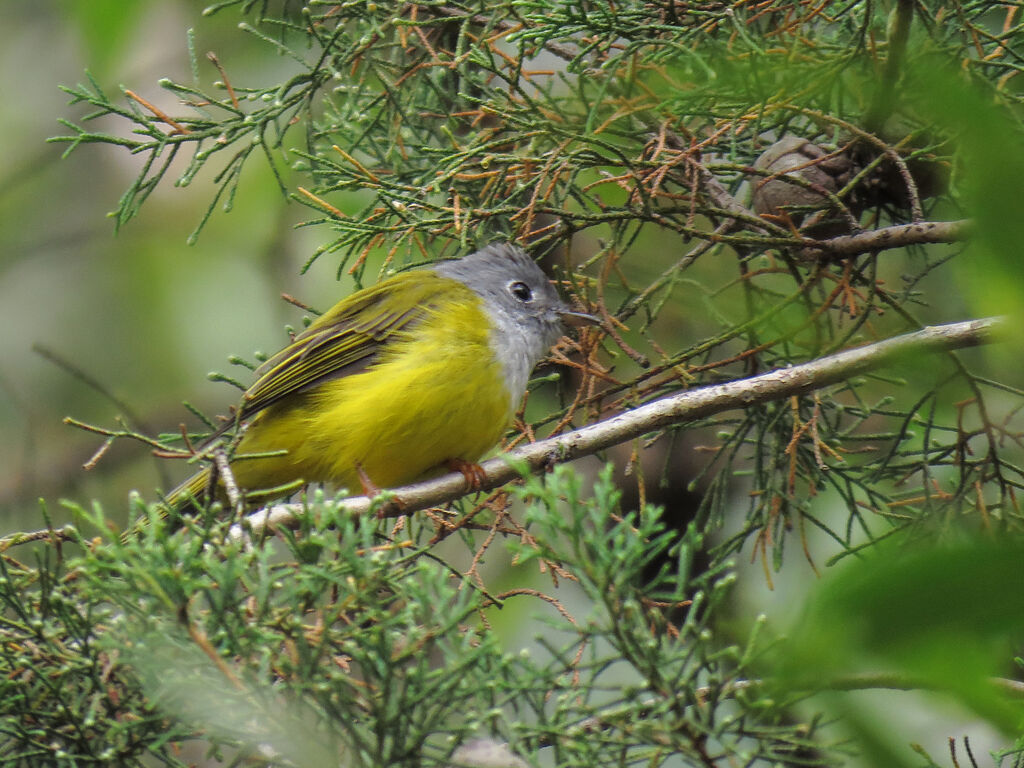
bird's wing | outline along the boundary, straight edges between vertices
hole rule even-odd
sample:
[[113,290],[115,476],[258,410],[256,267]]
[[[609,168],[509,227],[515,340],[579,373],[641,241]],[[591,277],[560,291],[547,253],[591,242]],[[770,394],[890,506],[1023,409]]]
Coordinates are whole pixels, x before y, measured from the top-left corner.
[[428,314],[444,284],[451,282],[425,269],[399,275],[344,299],[319,318],[282,350],[268,360],[256,371],[258,378],[245,393],[240,415],[245,418],[285,398],[308,390],[325,381],[361,372],[374,362],[386,346],[404,331],[410,330]]

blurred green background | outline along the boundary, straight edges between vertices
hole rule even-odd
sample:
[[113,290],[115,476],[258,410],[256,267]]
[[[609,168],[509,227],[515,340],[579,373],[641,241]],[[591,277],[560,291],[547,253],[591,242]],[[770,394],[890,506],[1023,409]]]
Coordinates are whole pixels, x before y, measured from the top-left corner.
[[[66,145],[46,143],[47,137],[67,133],[57,118],[84,116],[84,108],[69,106],[58,85],[82,82],[87,68],[102,87],[113,94],[121,84],[172,113],[176,103],[156,84],[161,76],[189,77],[187,29],[198,22],[194,45],[207,83],[219,77],[204,53],[211,50],[230,63],[230,78],[265,80],[283,63],[263,45],[238,32],[238,14],[224,13],[202,21],[200,2],[89,2],[9,3],[0,33],[0,88],[6,97],[0,105],[0,256],[0,329],[0,515],[5,529],[39,524],[34,499],[97,498],[117,514],[132,487],[149,494],[164,481],[144,446],[117,443],[92,475],[80,470],[101,440],[61,423],[65,415],[114,428],[118,409],[111,400],[33,350],[38,343],[99,382],[155,431],[173,431],[189,416],[180,403],[185,398],[207,411],[223,411],[238,395],[230,386],[205,381],[208,370],[229,371],[228,354],[250,356],[254,349],[273,351],[286,342],[285,323],[299,324],[301,313],[278,297],[286,291],[317,307],[328,306],[349,289],[338,285],[330,262],[317,263],[303,280],[298,270],[316,248],[316,231],[293,230],[304,210],[281,195],[263,161],[249,163],[232,213],[216,212],[193,247],[186,243],[213,195],[208,173],[187,189],[161,184],[137,218],[117,233],[108,213],[139,170],[135,157],[110,147],[91,147],[60,159]],[[165,468],[176,479],[187,472],[183,466]],[[117,480],[100,482],[99,477],[116,469]],[[101,120],[98,129],[124,130]]]
[[[116,443],[94,474],[80,469],[101,443],[100,438],[63,425],[64,416],[113,427],[119,409],[110,399],[32,349],[39,344],[90,376],[140,416],[148,432],[172,431],[190,416],[180,403],[185,398],[207,412],[223,411],[238,396],[230,387],[205,380],[207,370],[228,371],[228,355],[276,350],[286,339],[284,325],[298,325],[302,313],[278,298],[283,291],[323,309],[351,288],[338,282],[332,259],[318,260],[304,277],[299,269],[330,234],[320,229],[295,229],[310,211],[284,198],[261,159],[248,164],[232,212],[216,212],[194,245],[186,243],[214,194],[207,173],[186,189],[163,183],[134,220],[116,234],[108,212],[138,172],[139,163],[125,152],[98,145],[60,159],[66,145],[45,143],[45,138],[66,132],[57,118],[82,116],[57,86],[82,81],[86,68],[109,93],[122,84],[171,112],[175,102],[156,84],[161,77],[190,78],[187,29],[195,24],[195,49],[205,82],[219,78],[204,52],[215,51],[235,82],[271,83],[288,65],[263,44],[239,32],[234,11],[201,19],[204,3],[187,0],[8,3],[0,36],[0,236],[0,435],[0,517],[4,531],[39,528],[38,497],[54,508],[61,497],[101,501],[112,516],[127,515],[126,495],[135,487],[146,495],[187,473],[183,466],[160,467],[143,446]],[[895,742],[921,741],[935,756],[947,736],[973,732],[978,753],[1003,741],[950,702],[920,693],[860,692],[850,697],[886,725],[892,722]],[[769,591],[757,565],[741,565],[739,614],[767,613],[781,625],[800,610],[799,594],[815,581],[812,569],[796,555]],[[935,308],[914,308],[924,320],[947,321],[983,314],[985,307],[970,307],[957,289],[955,270],[938,270],[927,278],[927,291],[948,299]],[[679,257],[677,245],[645,250],[657,257],[636,265],[639,284]],[[883,279],[898,283],[905,263],[895,254],[883,262]],[[684,285],[673,300],[699,302],[700,292]],[[1005,373],[1016,362],[996,355],[990,359]],[[701,264],[702,269],[723,274],[735,264]],[[827,542],[812,533],[812,549]],[[111,121],[96,128],[122,130]],[[983,295],[991,279],[975,292]]]

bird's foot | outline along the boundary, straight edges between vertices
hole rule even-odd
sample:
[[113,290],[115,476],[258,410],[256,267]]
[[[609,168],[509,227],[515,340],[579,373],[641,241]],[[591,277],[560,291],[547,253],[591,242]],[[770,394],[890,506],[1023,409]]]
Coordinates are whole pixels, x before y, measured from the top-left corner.
[[361,489],[364,495],[370,498],[380,495],[382,489],[372,481],[360,463],[356,461],[355,468],[360,483]]
[[[389,493],[389,498],[381,499],[379,504],[371,506],[371,511],[376,505],[376,516],[380,518],[400,516],[405,513],[407,505],[397,496]],[[361,465],[357,461],[355,468],[363,494],[372,500],[376,499],[382,495],[383,490],[372,481]]]
[[445,460],[444,465],[451,471],[457,471],[462,474],[466,482],[467,490],[474,491],[479,491],[487,480],[487,474],[480,464],[470,462],[457,458]]

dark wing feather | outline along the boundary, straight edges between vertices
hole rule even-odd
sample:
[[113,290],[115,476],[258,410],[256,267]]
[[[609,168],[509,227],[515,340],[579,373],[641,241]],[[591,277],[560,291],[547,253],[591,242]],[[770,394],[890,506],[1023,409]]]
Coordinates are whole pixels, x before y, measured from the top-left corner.
[[257,379],[244,395],[240,416],[247,417],[287,397],[304,392],[328,380],[360,372],[373,363],[394,336],[412,328],[430,311],[432,301],[449,281],[426,269],[399,275],[344,299],[319,318],[286,347],[257,369]]

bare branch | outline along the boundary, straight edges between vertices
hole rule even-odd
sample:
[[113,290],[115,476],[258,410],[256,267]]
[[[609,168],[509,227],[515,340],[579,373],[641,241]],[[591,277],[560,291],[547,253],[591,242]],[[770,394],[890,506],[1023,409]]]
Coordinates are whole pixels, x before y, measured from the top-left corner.
[[950,243],[964,240],[970,234],[971,222],[966,220],[959,220],[947,222],[922,222],[892,226],[870,231],[823,240],[811,240],[806,243],[807,251],[821,251],[830,256],[850,256],[870,252],[874,252],[917,244],[938,243]]
[[[483,463],[479,491],[489,491],[520,477],[512,462],[524,463],[533,471],[595,453],[667,426],[682,424],[733,409],[783,399],[817,390],[881,367],[898,358],[913,354],[935,353],[981,345],[994,340],[1003,321],[996,317],[931,327],[761,375],[668,396],[593,425],[530,444]],[[448,503],[466,494],[465,478],[459,471],[389,491],[400,503],[386,505],[380,514],[397,516]],[[305,510],[300,503],[274,505],[249,515],[242,524],[232,526],[231,535],[238,538],[274,527],[295,525]],[[43,540],[53,535],[52,530],[14,534],[0,539],[0,551],[24,543]],[[366,515],[371,509],[373,500],[363,495],[342,500],[349,515]],[[57,533],[66,537],[71,528]]]
[[68,525],[55,529],[45,529],[24,533],[12,533],[0,538],[0,554],[11,547],[39,541],[48,541],[52,543],[75,540],[77,533],[74,526]]
[[[668,396],[606,420],[574,431],[524,446],[482,463],[483,477],[479,490],[488,491],[516,479],[520,475],[510,461],[521,462],[536,470],[592,454],[667,426],[681,424],[733,409],[786,398],[820,389],[881,367],[898,358],[912,354],[933,353],[980,345],[992,341],[1002,321],[996,317],[932,327],[842,352],[799,365],[743,379]],[[456,472],[393,490],[400,504],[382,514],[402,515],[453,501],[466,493],[465,478]],[[302,504],[281,504],[261,510],[246,518],[246,528],[258,532],[268,526],[292,525],[303,512]],[[371,498],[360,496],[343,500],[349,514],[364,515],[371,509]],[[235,526],[232,533],[242,536],[242,526]]]

